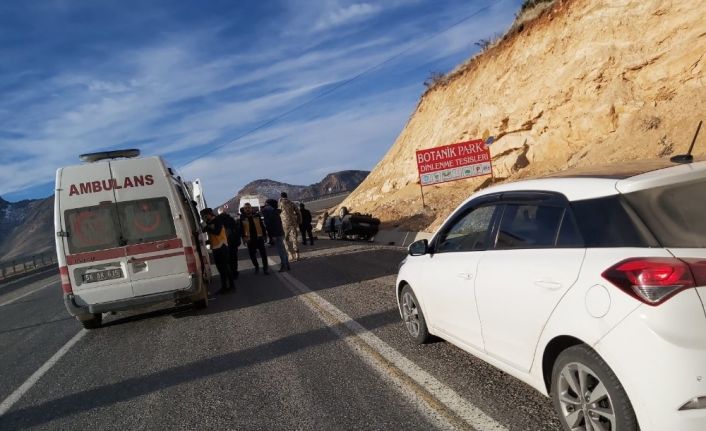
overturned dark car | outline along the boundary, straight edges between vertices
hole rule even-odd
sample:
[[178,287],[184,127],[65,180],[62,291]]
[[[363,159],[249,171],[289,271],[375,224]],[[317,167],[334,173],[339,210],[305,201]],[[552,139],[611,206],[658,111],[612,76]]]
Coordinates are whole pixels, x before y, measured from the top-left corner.
[[342,207],[339,212],[339,216],[330,216],[324,220],[323,229],[328,234],[331,239],[350,239],[369,240],[375,236],[379,230],[380,220],[374,217],[370,214],[353,213],[349,213],[347,207]]

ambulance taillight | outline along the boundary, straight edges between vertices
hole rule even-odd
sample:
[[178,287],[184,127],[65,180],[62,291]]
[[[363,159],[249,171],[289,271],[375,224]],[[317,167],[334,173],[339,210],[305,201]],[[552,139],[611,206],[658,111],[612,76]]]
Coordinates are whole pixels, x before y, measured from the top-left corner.
[[187,265],[187,270],[188,268],[189,273],[196,273],[197,271],[196,259],[194,253],[194,251],[192,247],[185,247],[185,253]]
[[65,294],[69,294],[72,293],[72,288],[69,275],[69,271],[67,266],[63,266],[59,268],[62,289]]

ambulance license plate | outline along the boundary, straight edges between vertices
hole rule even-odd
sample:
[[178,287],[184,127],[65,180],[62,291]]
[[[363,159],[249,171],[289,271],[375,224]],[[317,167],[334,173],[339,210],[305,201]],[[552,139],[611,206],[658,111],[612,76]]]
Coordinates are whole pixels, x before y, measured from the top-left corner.
[[111,269],[88,273],[83,274],[83,279],[84,283],[88,283],[97,282],[115,279],[123,278],[123,274],[122,269]]

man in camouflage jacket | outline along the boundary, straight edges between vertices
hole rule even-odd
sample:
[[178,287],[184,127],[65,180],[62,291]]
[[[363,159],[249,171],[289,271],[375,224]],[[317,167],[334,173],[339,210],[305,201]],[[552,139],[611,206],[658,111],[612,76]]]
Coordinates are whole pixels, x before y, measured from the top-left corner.
[[278,207],[282,210],[280,214],[285,235],[285,246],[288,256],[291,261],[295,261],[299,260],[299,252],[297,235],[302,218],[301,214],[298,207],[293,202],[289,200],[286,192],[282,192]]

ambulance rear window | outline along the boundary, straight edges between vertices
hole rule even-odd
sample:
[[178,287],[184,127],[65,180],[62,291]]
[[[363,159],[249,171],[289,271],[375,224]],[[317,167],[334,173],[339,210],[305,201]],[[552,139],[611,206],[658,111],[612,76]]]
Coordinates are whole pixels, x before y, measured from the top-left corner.
[[114,206],[111,202],[107,204],[73,209],[65,211],[66,228],[68,232],[68,244],[70,253],[79,253],[112,248],[120,246],[120,234]]
[[118,202],[118,212],[123,234],[123,239],[127,245],[144,243],[174,238],[176,237],[175,228],[167,197],[122,202]]

